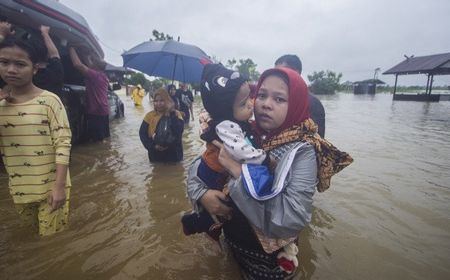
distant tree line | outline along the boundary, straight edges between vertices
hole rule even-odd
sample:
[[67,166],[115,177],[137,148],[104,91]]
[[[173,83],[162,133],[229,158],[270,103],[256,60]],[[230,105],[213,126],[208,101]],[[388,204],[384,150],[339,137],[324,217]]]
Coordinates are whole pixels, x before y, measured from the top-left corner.
[[[396,92],[408,92],[412,93],[425,92],[426,88],[426,86],[421,86],[415,85],[413,86],[397,86]],[[388,92],[393,93],[394,89],[394,86],[393,86],[382,84],[378,85],[377,86],[377,92]],[[337,91],[353,93],[353,86],[351,85],[344,85],[340,84],[337,90]],[[450,90],[450,86],[446,85],[442,86],[432,86],[433,90]]]

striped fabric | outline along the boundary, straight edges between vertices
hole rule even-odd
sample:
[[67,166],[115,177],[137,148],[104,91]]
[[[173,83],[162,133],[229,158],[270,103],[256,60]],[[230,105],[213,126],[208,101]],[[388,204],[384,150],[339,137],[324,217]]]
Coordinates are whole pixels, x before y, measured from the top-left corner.
[[[15,203],[28,203],[40,201],[46,199],[54,184],[56,175],[56,164],[69,165],[71,142],[71,132],[65,109],[59,97],[49,91],[43,91],[40,95],[27,102],[16,104],[10,103],[5,100],[0,101],[0,152],[9,176],[9,184],[10,192]],[[68,174],[66,187],[71,186],[70,179]]]

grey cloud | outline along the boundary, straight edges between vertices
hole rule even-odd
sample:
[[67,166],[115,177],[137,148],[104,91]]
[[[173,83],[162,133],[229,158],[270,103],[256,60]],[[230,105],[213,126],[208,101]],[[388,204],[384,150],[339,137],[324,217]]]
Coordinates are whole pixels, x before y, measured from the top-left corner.
[[[277,1],[264,0],[256,1],[245,0],[219,1],[150,1],[136,0],[122,1],[88,0],[68,1],[60,1],[83,15],[103,44],[107,60],[119,66],[122,62],[120,53],[151,37],[151,31],[155,29],[175,36],[180,36],[182,41],[199,46],[210,55],[218,57],[224,62],[230,58],[252,58],[258,65],[259,72],[272,66],[275,59],[283,53],[294,53],[299,55],[304,63],[305,75],[320,70],[327,69],[342,72],[344,80],[359,80],[372,77],[374,68],[380,67],[383,72],[402,60],[404,54],[426,55],[450,51],[450,38],[448,34],[450,2],[445,0],[413,1],[369,0],[365,1],[349,0],[333,1],[329,0],[313,1],[304,0],[300,1],[291,0]],[[405,78],[405,83],[421,84],[420,77],[409,81]],[[389,83],[393,83],[393,76],[380,77]],[[450,84],[448,76],[444,76],[442,83]]]

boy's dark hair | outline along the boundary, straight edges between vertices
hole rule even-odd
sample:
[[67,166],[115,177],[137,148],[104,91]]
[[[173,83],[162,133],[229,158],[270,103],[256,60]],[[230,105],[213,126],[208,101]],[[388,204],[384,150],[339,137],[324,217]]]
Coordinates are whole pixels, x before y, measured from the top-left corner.
[[39,32],[34,31],[30,31],[30,32],[25,33],[22,38],[24,40],[28,40],[31,45],[36,49],[37,55],[37,61],[40,62],[47,62],[48,58],[48,53],[47,48],[44,42],[44,40],[42,36]]
[[280,64],[286,64],[287,67],[297,71],[300,75],[302,71],[302,65],[301,61],[297,55],[287,54],[278,58],[275,63],[276,66]]
[[40,58],[40,54],[38,50],[32,41],[21,38],[17,38],[14,36],[9,36],[5,38],[5,40],[0,43],[0,49],[11,47],[17,47],[21,49],[27,53],[30,59],[33,64],[39,62]]

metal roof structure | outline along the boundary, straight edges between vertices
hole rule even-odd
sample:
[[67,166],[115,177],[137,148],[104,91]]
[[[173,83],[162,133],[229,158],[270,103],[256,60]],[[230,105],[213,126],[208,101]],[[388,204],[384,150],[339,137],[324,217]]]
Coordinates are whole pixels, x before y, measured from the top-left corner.
[[352,84],[359,84],[363,83],[368,84],[384,84],[386,83],[378,79],[366,79],[368,80],[357,81]]
[[411,57],[407,58],[403,61],[390,69],[384,72],[383,74],[396,74],[400,75],[411,74],[422,74],[443,75],[450,74],[450,53],[444,53],[442,54],[438,54],[426,56],[415,57]]
[[105,71],[116,72],[120,72],[125,74],[126,73],[132,73],[133,71],[124,67],[120,66],[117,66],[107,63],[105,70]]
[[413,100],[410,97],[405,98],[400,96],[396,96],[397,80],[399,75],[418,74],[424,74],[428,75],[425,95],[418,96],[418,97],[413,99],[415,100],[422,101],[439,101],[439,96],[432,97],[431,95],[433,82],[433,77],[436,75],[450,75],[450,53],[441,53],[443,54],[438,54],[426,56],[414,57],[415,56],[409,57],[405,56],[407,60],[405,60],[388,70],[382,74],[395,74],[395,82],[393,96],[393,100]]

